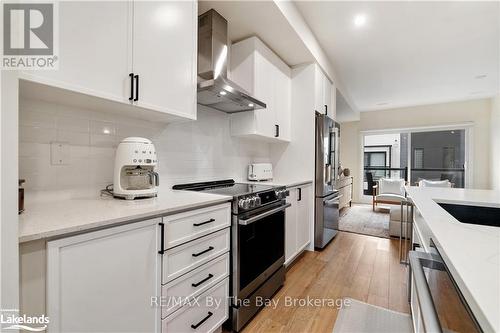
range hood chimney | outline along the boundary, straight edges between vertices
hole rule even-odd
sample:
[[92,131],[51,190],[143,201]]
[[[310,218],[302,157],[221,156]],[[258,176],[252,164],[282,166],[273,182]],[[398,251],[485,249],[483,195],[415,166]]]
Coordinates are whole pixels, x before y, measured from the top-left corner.
[[227,42],[227,21],[218,13],[213,8],[198,17],[198,78],[197,103],[223,112],[230,113],[249,111],[266,108],[266,104],[253,97],[241,87],[227,79],[227,60],[229,49]]

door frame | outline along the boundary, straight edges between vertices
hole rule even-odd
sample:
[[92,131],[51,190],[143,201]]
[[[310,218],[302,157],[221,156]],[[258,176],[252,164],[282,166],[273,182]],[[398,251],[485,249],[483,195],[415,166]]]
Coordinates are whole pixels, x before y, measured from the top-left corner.
[[[474,184],[473,175],[473,145],[474,137],[473,139],[474,122],[464,122],[462,123],[439,125],[385,129],[367,130],[360,130],[359,163],[358,162],[359,171],[358,177],[359,177],[361,186],[358,189],[358,195],[361,203],[371,203],[372,197],[365,195],[363,190],[364,184],[364,142],[365,136],[372,135],[403,133],[431,132],[435,131],[458,130],[465,130],[465,184],[464,188],[473,188]],[[408,165],[411,165],[412,159],[411,149],[407,149],[408,158],[407,159]],[[408,137],[408,147],[411,148],[411,134]],[[408,171],[408,179],[411,179],[411,166]]]

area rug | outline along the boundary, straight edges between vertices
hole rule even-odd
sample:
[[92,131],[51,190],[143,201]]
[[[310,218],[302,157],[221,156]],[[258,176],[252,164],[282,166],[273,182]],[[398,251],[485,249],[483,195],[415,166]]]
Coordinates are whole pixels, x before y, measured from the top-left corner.
[[372,205],[362,204],[353,204],[351,208],[346,208],[341,212],[341,216],[339,222],[339,230],[375,236],[380,237],[389,238],[389,222],[390,218],[389,209],[379,208],[374,212],[372,209]]
[[338,315],[334,326],[333,333],[411,333],[413,330],[410,315],[386,309],[349,298],[344,300],[344,305],[346,300],[350,300],[350,304],[341,308]]

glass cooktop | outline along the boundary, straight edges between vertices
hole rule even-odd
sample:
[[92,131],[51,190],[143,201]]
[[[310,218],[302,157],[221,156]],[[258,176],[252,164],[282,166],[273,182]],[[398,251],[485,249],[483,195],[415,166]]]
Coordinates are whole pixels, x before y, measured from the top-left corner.
[[270,185],[256,184],[235,183],[234,180],[225,180],[221,181],[203,182],[199,183],[183,184],[173,186],[173,189],[181,190],[189,190],[224,195],[229,195],[235,197],[264,191],[273,189],[275,187]]

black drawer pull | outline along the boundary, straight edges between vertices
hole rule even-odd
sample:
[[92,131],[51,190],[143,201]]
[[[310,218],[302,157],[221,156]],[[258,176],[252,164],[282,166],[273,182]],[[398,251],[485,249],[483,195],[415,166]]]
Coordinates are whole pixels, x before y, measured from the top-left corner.
[[129,101],[132,101],[134,97],[133,98],[134,94],[134,74],[132,73],[129,74],[130,80],[130,94]]
[[196,324],[192,324],[191,327],[192,329],[196,329],[211,317],[213,314],[212,312],[208,312],[207,316],[201,320],[201,321]]
[[162,255],[165,253],[164,244],[164,223],[159,223],[160,227],[160,250],[157,252]]
[[197,257],[212,250],[214,250],[214,247],[211,246],[205,250],[195,254],[192,254],[193,257]]
[[211,218],[210,220],[203,222],[197,223],[193,223],[193,226],[199,226],[210,223],[215,222],[215,219]]
[[134,75],[134,77],[136,82],[135,91],[135,98],[132,100],[137,101],[139,100],[139,75]]
[[192,283],[192,287],[197,287],[207,281],[214,277],[214,275],[210,274],[206,278],[196,283]]

